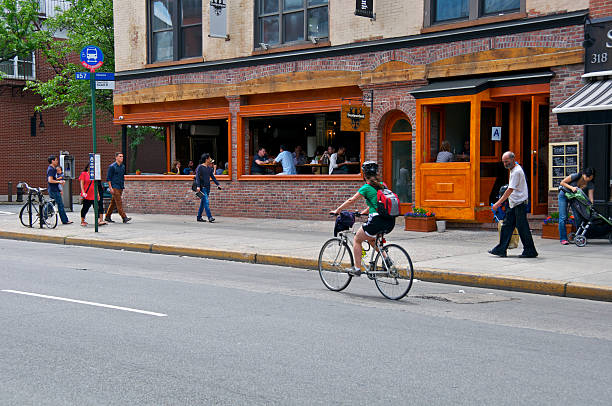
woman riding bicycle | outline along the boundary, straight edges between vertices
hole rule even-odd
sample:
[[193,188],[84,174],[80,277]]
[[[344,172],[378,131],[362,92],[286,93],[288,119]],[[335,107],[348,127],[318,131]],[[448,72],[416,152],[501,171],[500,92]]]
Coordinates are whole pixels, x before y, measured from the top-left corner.
[[343,203],[335,210],[329,213],[337,215],[344,209],[354,204],[363,197],[367,204],[368,208],[362,211],[361,214],[369,214],[367,222],[359,229],[354,238],[353,249],[355,263],[353,269],[349,270],[350,275],[361,276],[361,257],[362,243],[366,240],[371,246],[375,246],[376,236],[381,233],[388,233],[392,231],[395,225],[395,218],[384,216],[380,216],[377,211],[378,204],[377,195],[377,191],[385,187],[379,180],[377,175],[378,167],[377,163],[373,161],[365,161],[362,166],[362,171],[363,177],[366,183],[357,191],[357,193]]

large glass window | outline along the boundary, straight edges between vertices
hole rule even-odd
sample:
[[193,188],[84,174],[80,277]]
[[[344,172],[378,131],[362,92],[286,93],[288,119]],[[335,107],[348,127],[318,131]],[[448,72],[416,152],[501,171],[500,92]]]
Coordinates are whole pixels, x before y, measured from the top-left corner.
[[[291,154],[297,175],[307,175],[356,174],[360,173],[361,151],[361,136],[360,132],[340,131],[340,112],[335,112],[267,117],[253,117],[244,120],[244,125],[247,129],[248,161],[247,174],[266,174],[271,175],[283,172],[284,168],[283,162],[274,163],[271,158],[278,157],[281,152],[281,148]],[[255,164],[256,159],[263,163],[267,159],[272,160],[265,165]]]
[[259,44],[274,45],[311,40],[316,41],[323,38],[328,38],[329,34],[328,7],[328,0],[259,0],[257,10],[258,14],[256,31],[258,35],[257,41]]
[[17,57],[11,59],[0,63],[0,71],[4,77],[13,79],[32,80],[36,79],[35,78],[34,55],[33,53],[23,58]]
[[426,5],[429,9],[428,17],[425,22],[426,26],[438,23],[443,23],[466,20],[474,20],[481,17],[520,12],[525,10],[525,0],[426,0]]
[[202,56],[202,5],[201,0],[151,0],[150,5],[151,57],[151,62],[157,62]]
[[432,106],[426,106],[425,111],[426,147],[423,162],[458,162],[470,160],[470,103],[455,103]]
[[178,123],[175,127],[175,161],[181,162],[182,174],[189,174],[190,162],[194,165],[191,169],[196,168],[203,153],[208,153],[214,160],[214,167],[216,175],[228,174],[229,164],[228,135],[228,121],[225,119],[212,120],[187,122]]

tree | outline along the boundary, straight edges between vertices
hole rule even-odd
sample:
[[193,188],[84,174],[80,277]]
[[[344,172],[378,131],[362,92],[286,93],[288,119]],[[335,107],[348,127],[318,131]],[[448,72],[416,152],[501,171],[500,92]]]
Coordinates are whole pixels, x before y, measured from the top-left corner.
[[0,62],[4,62],[17,56],[24,57],[26,56],[37,48],[36,38],[34,34],[41,29],[39,21],[39,2],[36,0],[0,0]]

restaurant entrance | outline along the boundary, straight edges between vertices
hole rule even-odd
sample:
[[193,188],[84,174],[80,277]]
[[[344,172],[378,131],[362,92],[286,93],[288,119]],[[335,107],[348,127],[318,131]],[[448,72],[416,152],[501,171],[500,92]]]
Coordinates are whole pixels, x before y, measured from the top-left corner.
[[401,212],[408,212],[412,204],[412,126],[407,116],[401,112],[395,112],[390,115],[384,130],[383,165],[383,180],[398,196],[400,200]]

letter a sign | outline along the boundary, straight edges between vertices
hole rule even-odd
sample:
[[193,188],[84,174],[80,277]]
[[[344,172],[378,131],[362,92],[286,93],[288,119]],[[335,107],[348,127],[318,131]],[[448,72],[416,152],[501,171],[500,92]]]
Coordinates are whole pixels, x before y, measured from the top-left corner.
[[492,127],[492,131],[491,140],[494,141],[501,141],[501,127]]

